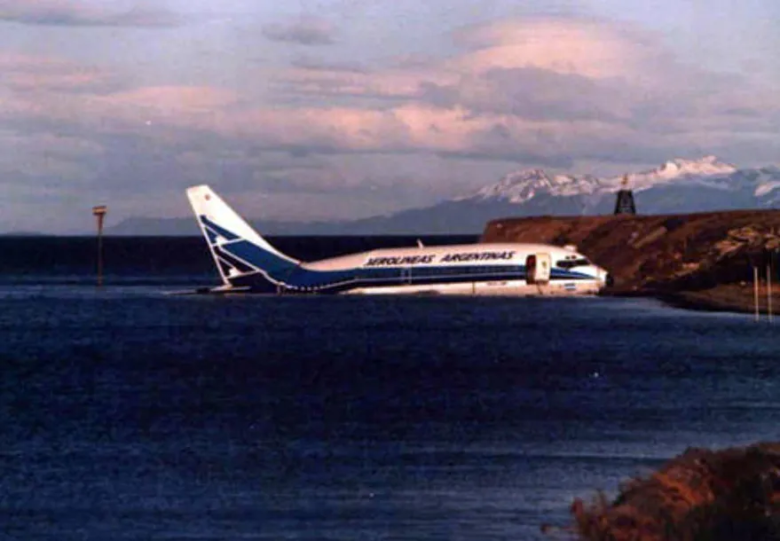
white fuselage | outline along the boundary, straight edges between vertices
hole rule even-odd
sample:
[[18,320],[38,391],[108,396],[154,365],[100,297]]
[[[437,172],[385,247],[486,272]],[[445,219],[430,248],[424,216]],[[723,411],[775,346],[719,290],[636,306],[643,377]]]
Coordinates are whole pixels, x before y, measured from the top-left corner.
[[423,294],[427,293],[477,295],[555,295],[596,294],[607,282],[607,272],[591,263],[583,256],[572,250],[551,245],[505,243],[501,244],[480,244],[390,249],[383,249],[302,264],[302,268],[313,272],[336,273],[357,269],[358,284],[341,292],[352,294]]

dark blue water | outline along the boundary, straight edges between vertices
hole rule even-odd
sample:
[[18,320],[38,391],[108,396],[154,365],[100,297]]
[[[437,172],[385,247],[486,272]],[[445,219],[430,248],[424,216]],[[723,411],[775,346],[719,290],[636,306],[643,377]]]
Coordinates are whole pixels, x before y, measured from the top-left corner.
[[[0,264],[6,271],[0,289],[0,539],[115,540],[177,539],[488,540],[542,539],[541,524],[566,524],[572,498],[589,496],[597,489],[614,490],[621,479],[650,469],[689,446],[719,447],[776,438],[780,413],[780,367],[775,329],[742,315],[688,313],[643,300],[599,299],[272,297],[167,296],[164,290],[214,283],[206,249],[190,240],[139,240],[136,249],[116,239],[133,257],[115,258],[106,288],[91,287],[91,264],[78,271],[88,239],[1,240],[0,247],[41,264],[18,268],[12,256]],[[336,252],[356,240],[299,239],[299,254]],[[193,250],[188,262],[171,256]]]

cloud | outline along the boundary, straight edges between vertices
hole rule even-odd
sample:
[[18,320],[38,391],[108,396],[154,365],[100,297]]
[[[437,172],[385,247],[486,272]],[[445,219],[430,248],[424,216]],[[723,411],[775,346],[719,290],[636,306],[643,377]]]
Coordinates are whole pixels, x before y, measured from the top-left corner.
[[[452,158],[512,161],[567,168],[582,160],[618,162],[662,160],[706,141],[717,147],[736,137],[734,127],[753,132],[758,124],[753,117],[740,115],[740,124],[716,114],[706,107],[702,111],[641,109],[625,95],[604,95],[601,103],[594,81],[544,72],[540,84],[535,70],[506,70],[498,73],[483,95],[470,95],[468,87],[446,88],[416,98],[381,109],[343,106],[280,108],[252,105],[230,91],[208,87],[147,87],[96,95],[73,94],[68,100],[59,95],[49,101],[39,98],[24,111],[27,116],[39,115],[42,121],[66,122],[104,137],[122,135],[144,138],[162,148],[190,148],[205,141],[258,152],[285,151],[299,157],[358,154],[437,155]],[[531,92],[533,99],[509,94],[505,103],[495,98],[501,91],[501,84],[527,80],[527,86],[542,85]],[[295,171],[299,188],[314,192],[314,182],[300,180],[305,174]],[[643,117],[662,114],[674,117],[643,122]],[[247,176],[246,172],[232,166],[236,174]],[[777,124],[777,120],[765,124],[766,130]],[[688,121],[675,120],[682,115],[688,115]],[[610,103],[620,114],[611,114]]]
[[174,14],[163,9],[139,6],[123,11],[112,10],[107,6],[67,0],[0,0],[0,21],[4,21],[32,25],[61,26],[116,27],[135,27],[148,28],[177,26],[183,22]]
[[[314,100],[323,97],[347,109],[367,127],[360,138],[345,134],[345,127],[322,110],[308,113],[314,133],[318,124],[327,125],[344,137],[332,137],[336,146],[372,148],[408,152],[430,152],[481,159],[513,159],[526,163],[545,163],[567,168],[578,161],[639,159],[654,160],[663,152],[684,152],[686,148],[699,148],[702,134],[711,133],[709,140],[719,146],[739,133],[767,132],[777,128],[780,105],[770,93],[738,77],[714,73],[680,62],[653,33],[606,22],[567,18],[531,18],[470,27],[455,33],[454,38],[462,50],[446,59],[374,65],[371,71],[353,72],[321,66],[311,70],[296,64],[278,77],[281,92],[287,97],[297,96]],[[383,111],[381,118],[368,111]]]
[[562,74],[576,74],[592,78],[625,77],[641,72],[646,66],[668,60],[664,50],[652,35],[637,28],[628,28],[611,23],[584,19],[562,18],[540,18],[536,17],[481,25],[467,28],[455,33],[455,41],[467,49],[466,53],[450,60],[447,67],[459,72],[475,75],[497,69],[535,68]]
[[8,54],[0,54],[0,70],[4,75],[4,86],[12,92],[27,93],[51,92],[55,91],[66,92],[95,91],[108,90],[117,86],[118,80],[106,70],[53,58],[30,55]]
[[180,119],[185,119],[205,115],[210,117],[236,103],[238,97],[231,91],[215,87],[173,86],[163,86],[159,87],[143,87],[93,98],[89,103],[101,114],[115,111],[112,116],[129,120],[140,119],[144,122],[148,120],[155,120],[176,122]]
[[780,103],[772,91],[736,76],[718,74],[683,64],[652,36],[593,21],[531,19],[468,28],[454,35],[459,49],[442,58],[383,59],[356,64],[330,50],[331,56],[295,56],[287,68],[247,70],[245,83],[270,81],[271,94],[260,100],[250,94],[206,84],[134,84],[114,72],[47,57],[0,55],[4,84],[0,86],[0,118],[5,129],[25,131],[26,143],[11,138],[10,148],[23,148],[24,159],[8,159],[3,167],[23,183],[31,178],[60,193],[54,179],[66,179],[73,184],[106,179],[105,193],[131,198],[141,190],[167,190],[164,196],[181,200],[180,190],[190,183],[211,182],[248,197],[256,191],[272,202],[271,214],[282,204],[307,217],[357,213],[354,206],[338,199],[347,191],[361,196],[360,209],[369,214],[425,204],[472,183],[488,182],[514,166],[545,166],[562,169],[655,163],[680,155],[719,153],[734,161],[772,155],[778,149],[774,136],[780,128]]
[[298,62],[279,77],[284,95],[364,98],[370,100],[414,101],[449,107],[455,105],[471,108],[477,113],[487,111],[519,115],[534,119],[547,116],[557,118],[571,114],[571,119],[597,117],[626,117],[626,95],[638,86],[664,88],[681,76],[672,70],[678,65],[652,36],[635,29],[627,30],[611,24],[586,20],[546,18],[531,18],[470,27],[455,33],[453,39],[464,51],[445,59],[414,58],[386,67],[375,67],[370,71],[347,71],[321,62],[313,66]]
[[193,128],[219,132],[221,123],[228,117],[237,98],[232,92],[223,89],[210,87],[143,87],[131,89],[115,89],[103,93],[87,92],[66,93],[51,91],[44,91],[33,93],[17,93],[10,99],[0,103],[0,117],[24,117],[29,121],[54,122],[92,130],[99,133],[142,134],[152,137],[171,136],[171,129],[185,130],[177,136],[186,139],[186,131]]
[[317,69],[296,67],[280,73],[276,80],[282,94],[288,97],[305,97],[310,98],[325,97],[331,99],[344,97],[398,101],[416,100],[421,92],[421,77],[419,73],[403,71],[384,71],[380,72],[350,71],[343,69],[327,69],[323,67]]
[[322,59],[315,58],[307,56],[301,56],[294,59],[291,64],[293,67],[308,71],[317,72],[344,73],[351,73],[366,74],[370,72],[366,67],[356,62],[338,61],[329,61]]
[[299,45],[312,46],[332,45],[336,43],[336,31],[334,26],[329,22],[323,19],[312,17],[304,17],[286,22],[268,25],[263,28],[263,33],[265,37],[273,41],[294,43]]
[[592,79],[576,74],[563,74],[537,68],[517,68],[513,69],[494,69],[478,76],[464,75],[457,80],[447,84],[425,83],[421,85],[420,100],[441,107],[463,106],[470,110],[472,114],[505,114],[531,120],[567,120],[571,121],[597,119],[607,121],[622,121],[631,115],[628,105],[630,98],[629,92],[620,85]]
[[75,181],[85,177],[87,171],[83,162],[102,157],[104,147],[87,139],[72,137],[51,133],[40,133],[25,135],[3,130],[0,134],[0,143],[5,150],[0,157],[0,171],[5,176],[17,174],[29,179],[67,181]]
[[[713,118],[711,111],[716,101],[711,95],[706,101],[686,90],[696,72],[673,85],[668,83],[683,70],[671,62],[665,71],[653,72],[653,79],[628,79],[617,68],[630,64],[629,76],[637,70],[630,57],[643,67],[666,53],[648,51],[649,38],[638,39],[600,24],[542,19],[470,28],[455,37],[466,50],[445,60],[371,66],[372,70],[327,59],[296,58],[291,67],[273,75],[280,93],[280,103],[253,103],[232,92],[214,87],[159,86],[86,92],[81,96],[39,93],[33,100],[19,95],[13,104],[0,104],[0,114],[15,104],[19,114],[38,116],[41,121],[68,122],[106,134],[132,134],[168,145],[186,145],[196,137],[222,139],[235,144],[247,141],[257,149],[284,150],[303,156],[308,154],[365,153],[433,154],[491,160],[510,160],[566,167],[580,159],[611,155],[609,150],[600,151],[594,144],[615,145],[628,138],[647,148],[665,126],[680,126],[680,116]],[[581,61],[567,67],[557,64],[553,55],[532,65],[492,61],[502,58],[503,48],[509,46],[522,58],[531,59],[539,44],[525,36],[567,36],[569,46],[579,50]],[[97,84],[92,73],[61,76],[74,84]],[[726,111],[739,104],[721,96],[716,106]],[[48,66],[35,76],[53,78],[54,67]],[[633,133],[647,133],[652,124],[655,138],[632,137]],[[599,66],[604,58],[620,59],[609,66]],[[702,77],[711,87],[722,83]],[[489,58],[491,63],[475,62],[475,58]],[[741,122],[751,123],[751,117],[741,115]]]

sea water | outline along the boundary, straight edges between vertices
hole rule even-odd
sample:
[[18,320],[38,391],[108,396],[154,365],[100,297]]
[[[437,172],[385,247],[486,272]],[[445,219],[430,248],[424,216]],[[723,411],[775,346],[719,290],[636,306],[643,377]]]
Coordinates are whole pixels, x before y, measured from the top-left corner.
[[[620,481],[646,473],[689,447],[720,447],[776,439],[780,410],[780,351],[775,327],[747,316],[682,311],[651,300],[393,297],[170,296],[166,291],[216,283],[205,248],[194,239],[115,239],[108,243],[106,286],[93,286],[92,239],[1,239],[0,314],[0,539],[114,540],[177,539],[486,540],[544,539],[542,524],[567,525],[573,498],[589,498],[599,489],[613,495]],[[355,246],[357,240],[287,239],[298,255],[336,253]],[[405,240],[372,239],[360,246]]]

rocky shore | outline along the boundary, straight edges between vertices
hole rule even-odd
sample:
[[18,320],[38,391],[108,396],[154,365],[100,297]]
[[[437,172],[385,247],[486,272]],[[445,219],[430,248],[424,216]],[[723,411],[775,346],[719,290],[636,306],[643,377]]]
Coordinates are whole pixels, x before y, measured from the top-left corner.
[[[604,294],[626,296],[653,296],[679,306],[698,309],[752,312],[755,308],[753,282],[755,268],[759,271],[759,310],[766,313],[769,303],[766,279],[768,270],[773,282],[779,281],[778,266],[780,255],[780,210],[750,210],[671,215],[633,216],[558,217],[505,218],[488,222],[482,236],[482,242],[540,242],[560,245],[573,244],[597,264],[607,269],[614,278],[614,286]],[[780,308],[780,283],[770,291],[773,307]]]
[[581,541],[624,541],[765,540],[780,539],[780,443],[763,443],[743,448],[728,449],[717,452],[699,449],[690,449],[647,477],[634,479],[622,485],[617,497],[611,502],[602,494],[598,494],[589,502],[575,500],[572,506],[574,524],[566,529]]

